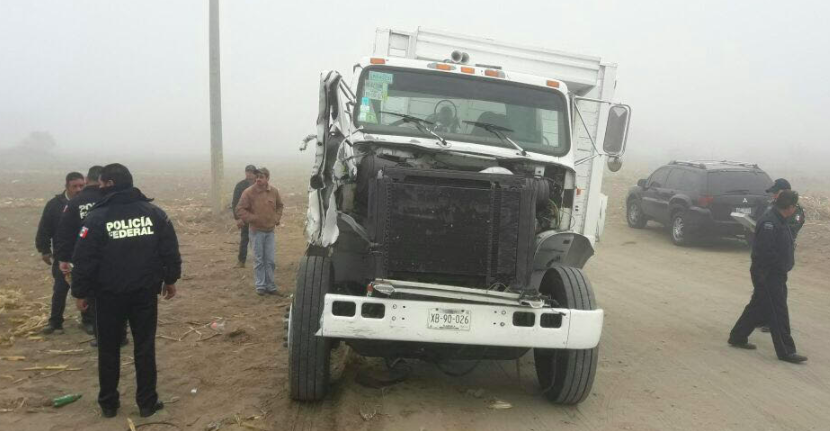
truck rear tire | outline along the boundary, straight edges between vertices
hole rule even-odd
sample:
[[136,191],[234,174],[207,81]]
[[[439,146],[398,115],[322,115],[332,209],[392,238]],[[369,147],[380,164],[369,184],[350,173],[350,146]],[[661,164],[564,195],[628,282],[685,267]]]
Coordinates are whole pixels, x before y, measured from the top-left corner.
[[323,311],[325,294],[329,291],[334,278],[332,264],[328,256],[307,254],[301,258],[298,272],[296,289],[289,314],[288,343],[289,355],[289,382],[291,399],[301,401],[316,401],[324,398],[328,390],[330,381],[330,368],[332,340],[314,335],[319,329],[321,315]]
[[[596,372],[598,357],[598,347],[581,350],[557,349],[534,349],[534,358],[538,381],[546,398],[555,404],[574,405],[584,401],[591,391]],[[556,267],[550,269],[543,282],[543,287],[562,307],[581,310],[596,310],[596,301],[589,281],[581,269],[566,267]]]

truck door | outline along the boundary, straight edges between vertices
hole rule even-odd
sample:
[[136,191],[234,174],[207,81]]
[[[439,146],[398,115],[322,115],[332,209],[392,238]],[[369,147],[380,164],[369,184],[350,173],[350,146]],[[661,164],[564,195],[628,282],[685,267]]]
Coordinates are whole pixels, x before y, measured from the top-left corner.
[[658,203],[659,195],[659,191],[664,185],[668,176],[670,168],[666,167],[663,167],[654,172],[649,178],[645,189],[642,194],[642,209],[646,215],[656,220],[661,221],[662,219],[658,218],[660,205]]

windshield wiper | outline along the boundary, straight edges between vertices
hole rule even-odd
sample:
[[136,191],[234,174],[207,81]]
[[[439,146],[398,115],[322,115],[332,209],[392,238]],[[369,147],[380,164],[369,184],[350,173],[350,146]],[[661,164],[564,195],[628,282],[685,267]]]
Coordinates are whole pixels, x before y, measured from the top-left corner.
[[508,128],[488,123],[473,121],[468,121],[464,120],[463,123],[472,125],[483,128],[498,137],[503,143],[507,143],[519,150],[522,156],[526,156],[527,152],[520,146],[510,138],[506,134],[505,132],[513,132],[513,130]]
[[423,119],[410,115],[386,111],[380,111],[381,113],[400,117],[404,123],[410,123],[415,125],[418,130],[434,137],[445,147],[449,147],[450,145],[446,140],[446,139],[435,132],[426,127],[425,124],[434,125],[434,122]]

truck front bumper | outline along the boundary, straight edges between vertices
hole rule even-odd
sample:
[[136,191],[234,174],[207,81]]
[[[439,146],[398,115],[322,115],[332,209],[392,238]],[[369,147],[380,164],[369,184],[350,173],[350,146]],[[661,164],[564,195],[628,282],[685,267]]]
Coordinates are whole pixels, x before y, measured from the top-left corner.
[[[319,330],[316,335],[330,338],[420,342],[511,347],[525,347],[559,349],[588,349],[596,347],[600,338],[604,315],[603,310],[580,310],[553,308],[534,308],[522,306],[392,299],[331,294],[326,294],[324,307]],[[437,310],[460,312],[469,316],[469,321],[462,328],[444,329],[430,327],[429,319]],[[383,307],[382,317],[376,318],[367,315],[378,315],[377,308]],[[338,315],[333,314],[333,306],[337,304]],[[373,309],[376,313],[364,313],[368,309]],[[378,304],[365,307],[364,304]]]

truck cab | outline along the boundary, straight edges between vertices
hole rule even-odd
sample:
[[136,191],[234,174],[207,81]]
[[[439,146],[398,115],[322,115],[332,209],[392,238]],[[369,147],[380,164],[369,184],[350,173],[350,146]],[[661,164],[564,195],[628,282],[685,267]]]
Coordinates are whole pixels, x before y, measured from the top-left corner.
[[[347,86],[337,72],[322,73],[317,132],[304,141],[315,146],[306,229],[309,247],[301,262],[296,291],[288,318],[291,394],[297,400],[318,400],[327,393],[330,349],[342,341],[361,355],[388,359],[413,358],[441,363],[464,359],[517,359],[533,349],[539,382],[546,396],[558,404],[577,404],[591,391],[603,318],[583,268],[601,234],[605,200],[600,189],[604,160],[612,170],[619,169],[627,135],[630,107],[610,102],[612,69],[597,59],[420,29],[413,33],[379,29],[373,55],[356,63],[353,85]],[[593,65],[594,75],[583,73]]]

